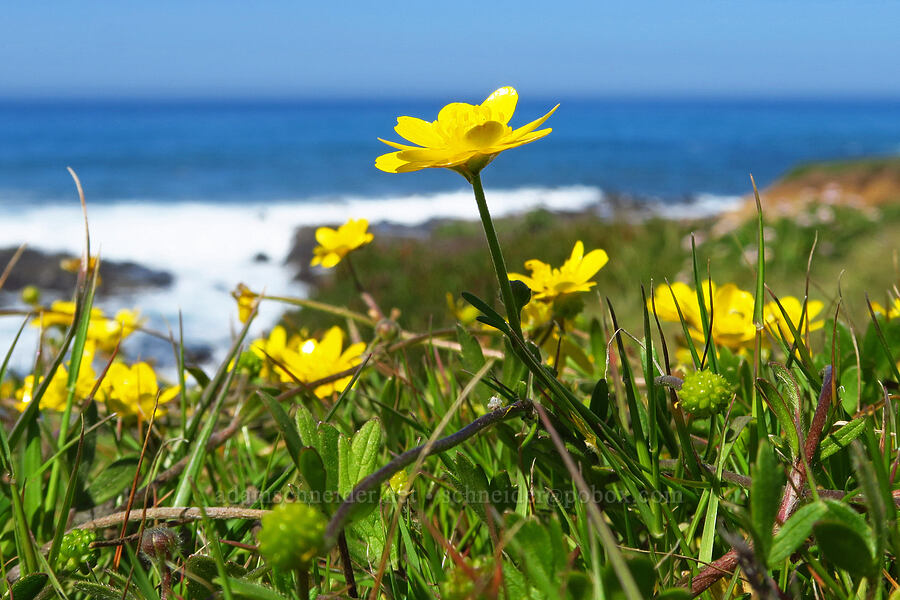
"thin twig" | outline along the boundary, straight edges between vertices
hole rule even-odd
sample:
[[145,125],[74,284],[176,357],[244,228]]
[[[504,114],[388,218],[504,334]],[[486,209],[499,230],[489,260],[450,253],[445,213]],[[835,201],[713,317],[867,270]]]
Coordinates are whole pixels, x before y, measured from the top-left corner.
[[[71,529],[101,529],[115,526],[128,521],[151,520],[199,520],[203,518],[200,507],[152,507],[142,511],[122,511],[79,524]],[[271,511],[263,509],[253,509],[241,507],[207,507],[203,509],[208,518],[218,520],[236,519],[257,520]]]

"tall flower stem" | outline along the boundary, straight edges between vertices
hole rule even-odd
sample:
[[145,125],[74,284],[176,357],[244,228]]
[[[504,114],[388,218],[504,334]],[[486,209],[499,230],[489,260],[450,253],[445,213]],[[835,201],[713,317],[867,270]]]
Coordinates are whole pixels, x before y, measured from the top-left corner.
[[501,294],[509,323],[513,331],[519,338],[523,338],[520,321],[507,270],[500,245],[487,204],[479,172],[469,176],[473,188],[481,220],[489,247],[494,268],[497,275]]

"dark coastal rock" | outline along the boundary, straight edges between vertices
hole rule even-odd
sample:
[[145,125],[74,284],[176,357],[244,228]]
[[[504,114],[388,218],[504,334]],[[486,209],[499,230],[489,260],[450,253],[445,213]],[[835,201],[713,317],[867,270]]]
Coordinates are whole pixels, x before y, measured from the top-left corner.
[[311,282],[315,280],[314,269],[309,265],[313,255],[313,250],[317,244],[315,238],[315,232],[317,227],[303,226],[296,228],[290,251],[285,259],[284,263],[294,269],[296,281]]
[[[70,292],[76,284],[76,274],[63,270],[60,266],[61,261],[73,258],[69,253],[52,253],[26,248],[14,266],[3,286],[4,291],[18,291],[31,284],[44,291],[59,292]],[[167,287],[171,285],[174,279],[171,273],[147,267],[133,262],[125,261],[101,260],[100,273],[102,284],[98,289],[99,293],[107,295],[131,291],[142,288]],[[0,249],[0,270],[4,269],[16,252],[16,248]]]

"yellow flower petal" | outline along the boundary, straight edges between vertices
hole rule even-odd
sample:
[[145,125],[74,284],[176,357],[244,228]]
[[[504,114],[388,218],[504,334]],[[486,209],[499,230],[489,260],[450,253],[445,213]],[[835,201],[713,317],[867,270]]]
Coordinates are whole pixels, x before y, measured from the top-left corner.
[[380,138],[376,138],[380,141],[390,146],[399,150],[404,150],[417,149],[417,146],[413,146],[401,144]]
[[[397,123],[395,130],[400,136],[413,143],[423,147],[440,145],[442,141],[435,129],[432,123],[423,120],[418,118],[406,116],[402,116],[397,119]],[[381,140],[389,145],[403,149],[393,143]]]
[[561,106],[558,104],[543,116],[527,124],[512,131],[510,135],[513,137],[521,137],[533,131],[539,127]]
[[465,135],[465,139],[471,146],[474,149],[490,147],[501,139],[508,129],[507,126],[497,121],[489,121],[475,126],[468,130]]
[[509,122],[516,108],[518,98],[517,91],[509,85],[496,90],[486,98],[482,105],[489,108],[497,121],[505,125]]

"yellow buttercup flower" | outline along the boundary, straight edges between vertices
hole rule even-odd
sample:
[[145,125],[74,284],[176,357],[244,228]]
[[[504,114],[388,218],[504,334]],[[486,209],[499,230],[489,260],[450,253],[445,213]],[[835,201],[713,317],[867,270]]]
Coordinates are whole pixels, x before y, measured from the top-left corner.
[[295,336],[289,340],[285,329],[281,326],[276,326],[272,330],[267,338],[258,339],[251,343],[250,351],[257,355],[264,362],[260,373],[262,377],[270,377],[275,373],[280,375],[284,375],[286,381],[290,379],[278,365],[284,364],[284,355],[289,343],[295,345],[299,342],[299,338]]
[[436,121],[430,122],[407,116],[398,117],[395,130],[399,135],[417,146],[396,143],[379,138],[384,143],[398,150],[378,157],[374,166],[383,171],[393,173],[411,172],[427,168],[450,168],[468,176],[477,173],[502,151],[529,143],[547,135],[551,132],[550,128],[535,131],[557,109],[557,105],[541,118],[514,130],[508,124],[515,110],[518,96],[514,88],[507,86],[494,91],[482,104],[452,103],[445,106],[439,113]]
[[314,250],[314,257],[311,262],[312,266],[320,265],[325,268],[331,268],[335,266],[351,251],[371,242],[374,236],[367,232],[368,223],[367,219],[352,219],[335,230],[329,227],[321,227],[316,230],[316,239],[319,245]]
[[[753,322],[754,296],[749,292],[740,289],[735,285],[730,283],[724,285],[717,289],[713,297],[712,314],[712,335],[715,343],[734,349],[739,349],[755,339],[756,328]],[[704,337],[700,335],[697,339],[704,341]]]
[[[280,378],[284,382],[298,381],[302,383],[309,383],[323,379],[349,369],[359,364],[361,355],[367,345],[362,342],[352,344],[342,351],[343,341],[343,334],[340,328],[335,326],[328,330],[320,340],[313,338],[298,341],[283,349],[281,356],[284,367],[290,373],[278,368]],[[322,398],[342,392],[352,378],[347,376],[336,381],[315,387],[314,393],[317,397]]]
[[[820,301],[807,301],[805,317],[803,313],[803,303],[795,297],[787,296],[779,300],[792,324],[802,336],[809,331],[814,331],[820,329],[824,326],[824,320],[812,321],[822,310],[825,305]],[[764,319],[767,328],[776,339],[783,337],[788,344],[793,344],[794,337],[790,327],[787,323],[784,314],[773,300],[764,306]],[[800,326],[801,317],[803,317],[803,326]]]
[[[140,317],[139,311],[124,309],[117,312],[114,318],[108,318],[100,308],[92,307],[87,333],[87,339],[96,343],[97,347],[104,352],[111,352],[119,341],[127,337],[142,325],[143,321]],[[58,326],[66,328],[72,325],[76,308],[76,303],[69,301],[54,301],[49,310],[42,311],[38,317],[31,322],[32,326],[39,327],[47,327]]]
[[[753,312],[754,300],[753,295],[731,283],[719,287],[714,284],[704,283],[703,287],[707,314],[712,310],[712,338],[716,344],[735,350],[739,350],[755,339],[756,328],[753,322]],[[663,321],[680,322],[677,309],[680,309],[685,322],[688,326],[692,338],[701,343],[705,343],[700,306],[695,290],[685,284],[676,282],[672,284],[658,286],[654,293],[657,316]],[[653,304],[648,300],[648,308],[652,310]]]
[[607,253],[601,249],[594,250],[585,255],[583,242],[577,241],[570,256],[560,268],[553,268],[549,265],[537,259],[526,261],[525,266],[531,273],[531,277],[513,272],[509,274],[509,279],[522,281],[535,293],[533,299],[549,302],[561,296],[572,293],[589,291],[596,283],[590,280],[608,261]]
[[894,298],[890,306],[887,308],[883,307],[879,302],[871,302],[873,312],[876,314],[880,314],[885,316],[889,319],[900,317],[900,299]]
[[456,299],[452,293],[446,292],[446,299],[448,310],[455,320],[464,325],[472,325],[480,314],[479,310],[462,299]]
[[259,294],[254,293],[245,284],[239,284],[236,290],[231,293],[237,302],[239,319],[241,323],[246,323],[252,313],[256,308],[259,302]]
[[[80,271],[82,264],[82,258],[73,257],[71,258],[65,258],[60,261],[60,268],[68,272],[77,273]],[[98,260],[98,256],[92,256],[88,261],[88,272],[92,272],[96,268]]]
[[160,393],[156,374],[151,366],[145,362],[139,362],[131,366],[115,361],[109,368],[97,394],[98,399],[104,402],[110,410],[124,417],[139,417],[144,420],[148,420],[159,395],[158,415],[164,411],[163,405],[176,397],[180,390],[179,386],[171,387]]
[[[669,322],[680,322],[679,309],[686,323],[694,328],[702,329],[700,306],[696,293],[693,288],[681,282],[676,282],[669,285],[663,284],[658,286],[654,293],[656,314],[661,320]],[[707,299],[706,305],[709,306],[710,284],[714,295],[716,288],[714,283],[703,283],[704,294]],[[654,307],[654,303],[648,300],[648,309],[652,311]]]
[[524,329],[533,330],[540,328],[552,323],[554,318],[553,304],[536,300],[532,300],[523,307],[521,314],[522,325]]
[[[68,376],[67,366],[60,365],[55,372],[40,401],[40,409],[44,410],[63,411],[66,405]],[[94,344],[89,342],[85,344],[76,384],[74,401],[77,402],[87,397],[95,385],[96,375],[91,365],[94,353]],[[24,378],[21,388],[15,394],[17,401],[16,408],[20,411],[24,411],[33,398],[44,378],[29,375]]]

